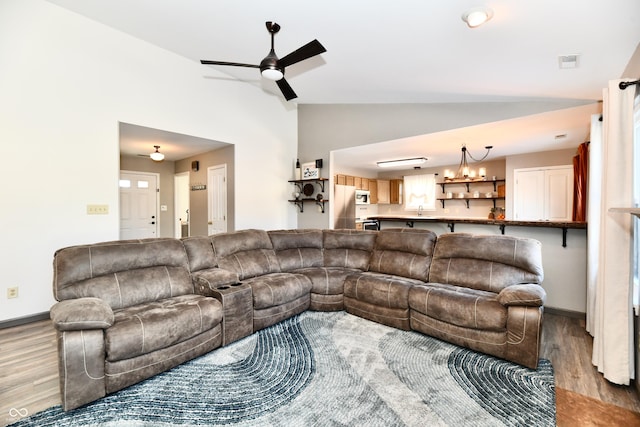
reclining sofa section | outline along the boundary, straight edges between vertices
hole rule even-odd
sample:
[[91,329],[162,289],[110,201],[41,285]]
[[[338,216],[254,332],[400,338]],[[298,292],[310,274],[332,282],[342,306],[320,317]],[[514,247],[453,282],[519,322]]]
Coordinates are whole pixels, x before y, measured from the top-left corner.
[[54,295],[57,301],[50,313],[58,336],[61,397],[64,411],[75,408],[305,311],[345,311],[364,318],[405,330],[416,331],[530,367],[537,368],[545,291],[540,285],[543,279],[540,242],[534,240],[504,236],[484,236],[454,233],[439,236],[425,229],[386,229],[379,231],[331,230],[262,230],[250,229],[202,237],[109,242],[59,249],[54,256]]

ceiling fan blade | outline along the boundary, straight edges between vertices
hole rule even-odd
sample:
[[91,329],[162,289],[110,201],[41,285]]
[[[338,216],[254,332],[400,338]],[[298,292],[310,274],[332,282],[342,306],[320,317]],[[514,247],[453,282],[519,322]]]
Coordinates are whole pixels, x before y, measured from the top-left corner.
[[235,66],[253,68],[259,68],[259,65],[240,63],[230,62],[218,61],[204,60],[200,60],[201,64],[206,65],[218,65],[231,66]]
[[278,62],[279,66],[285,67],[325,52],[327,51],[322,44],[316,39],[310,42],[280,59]]
[[277,81],[276,82],[286,100],[288,101],[292,99],[297,98],[296,94],[288,83],[283,77],[282,79],[281,79]]

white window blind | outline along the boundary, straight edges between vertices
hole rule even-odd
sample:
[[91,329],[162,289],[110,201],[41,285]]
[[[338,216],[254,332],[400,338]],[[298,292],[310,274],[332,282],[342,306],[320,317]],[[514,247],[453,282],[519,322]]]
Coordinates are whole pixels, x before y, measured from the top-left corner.
[[436,210],[435,197],[436,192],[435,183],[435,174],[423,174],[421,175],[412,175],[404,176],[404,190],[405,210],[418,210],[421,206],[423,210]]

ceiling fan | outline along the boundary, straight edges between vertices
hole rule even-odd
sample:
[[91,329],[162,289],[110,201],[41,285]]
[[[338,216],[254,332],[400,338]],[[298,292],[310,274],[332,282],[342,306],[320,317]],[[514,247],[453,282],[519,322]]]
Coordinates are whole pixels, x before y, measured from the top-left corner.
[[296,98],[296,94],[284,78],[285,67],[286,67],[325,52],[327,51],[317,39],[310,42],[280,59],[276,56],[274,48],[274,36],[281,29],[280,25],[274,22],[267,21],[266,26],[268,31],[271,35],[271,49],[268,55],[261,61],[259,65],[240,63],[219,61],[201,60],[201,63],[207,65],[217,65],[234,66],[254,68],[259,68],[263,77],[275,81],[287,101]]

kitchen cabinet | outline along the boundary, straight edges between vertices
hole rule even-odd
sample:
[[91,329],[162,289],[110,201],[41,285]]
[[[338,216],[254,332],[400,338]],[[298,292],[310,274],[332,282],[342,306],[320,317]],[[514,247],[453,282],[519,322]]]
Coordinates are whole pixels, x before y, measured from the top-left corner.
[[392,179],[388,182],[390,182],[390,204],[402,204],[403,202],[402,198],[403,198],[403,179]]
[[345,185],[350,186],[355,186],[355,178],[356,177],[347,175],[345,181]]
[[353,177],[354,179],[354,185],[357,190],[362,190],[362,178],[360,177]]
[[373,179],[368,179],[368,183],[370,194],[370,203],[373,204],[378,204],[378,195],[377,184],[377,180]]
[[370,180],[367,178],[361,178],[361,190],[365,190],[370,191]]
[[[436,199],[441,202],[443,210],[445,206],[445,201],[452,200],[464,200],[468,209],[469,207],[469,200],[491,200],[493,203],[493,207],[496,208],[496,200],[504,200],[505,198],[501,191],[497,196],[495,192],[505,187],[497,184],[504,183],[506,179],[497,179],[495,180],[477,180],[473,181],[469,180],[462,180],[458,181],[454,180],[450,181],[438,182],[437,184],[441,186],[443,195],[446,193],[445,188],[448,186],[460,186],[464,185],[466,188],[466,193],[463,193],[465,197],[454,197],[459,192],[455,192],[449,197],[442,197]],[[474,191],[478,191],[479,195],[478,197],[470,197],[469,194],[473,186]],[[486,197],[489,192],[492,184],[493,190],[490,197]]]
[[342,174],[337,174],[335,177],[336,184],[339,185],[346,185],[346,175]]
[[377,186],[377,204],[390,204],[390,180],[377,180],[376,184]]

